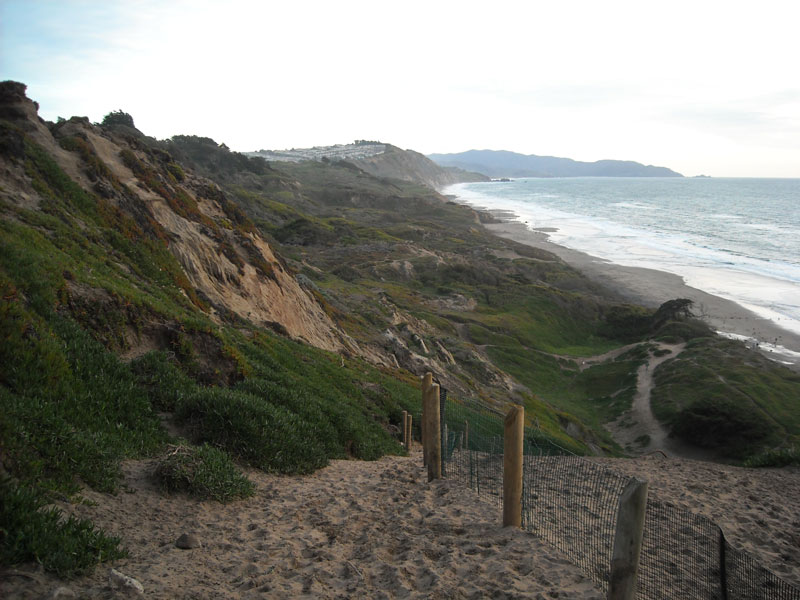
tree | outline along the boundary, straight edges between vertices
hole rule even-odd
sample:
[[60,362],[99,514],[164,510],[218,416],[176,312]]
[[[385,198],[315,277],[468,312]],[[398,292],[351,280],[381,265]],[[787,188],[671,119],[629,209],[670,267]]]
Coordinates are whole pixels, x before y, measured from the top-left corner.
[[692,316],[691,309],[693,302],[691,299],[679,299],[669,300],[661,305],[653,316],[653,329],[657,329],[669,321],[677,321],[686,319]]
[[111,112],[106,115],[101,123],[102,126],[119,125],[123,125],[131,128],[135,128],[133,117],[120,109],[120,110]]

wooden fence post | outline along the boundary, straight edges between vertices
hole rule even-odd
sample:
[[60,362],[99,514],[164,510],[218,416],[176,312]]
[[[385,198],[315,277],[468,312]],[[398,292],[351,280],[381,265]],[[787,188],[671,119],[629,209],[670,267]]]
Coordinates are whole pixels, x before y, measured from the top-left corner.
[[425,428],[426,442],[428,457],[428,481],[442,478],[441,459],[441,442],[440,419],[439,394],[440,388],[438,384],[432,384],[428,389],[425,398],[426,405]]
[[510,409],[505,418],[504,423],[503,485],[503,526],[521,527],[522,492],[523,470],[524,411],[524,407],[520,406],[515,406]]
[[420,425],[421,429],[421,442],[423,450],[423,466],[427,466],[429,461],[428,451],[427,434],[426,428],[427,426],[427,416],[428,406],[426,400],[429,388],[432,386],[432,373],[428,372],[422,377],[422,416]]
[[608,596],[608,600],[631,600],[635,599],[639,561],[642,544],[648,489],[647,482],[632,478],[628,483],[620,496],[611,565]]
[[408,452],[409,451],[407,423],[408,411],[404,410],[402,412],[402,443]]
[[408,450],[410,453],[413,443],[413,417],[411,413],[408,413],[406,416],[407,445]]

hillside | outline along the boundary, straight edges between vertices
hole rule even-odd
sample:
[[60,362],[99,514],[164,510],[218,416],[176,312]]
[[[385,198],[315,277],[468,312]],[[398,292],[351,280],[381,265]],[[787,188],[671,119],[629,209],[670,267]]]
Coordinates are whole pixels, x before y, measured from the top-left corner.
[[402,150],[394,146],[387,145],[385,152],[351,161],[368,173],[380,178],[396,179],[424,184],[434,189],[440,189],[448,185],[461,182],[484,181],[490,179],[482,174],[460,169],[457,165],[447,168],[443,168],[422,154],[409,150]]
[[279,163],[295,163],[307,161],[334,162],[346,161],[377,178],[390,179],[423,184],[435,190],[456,183],[489,180],[485,175],[465,171],[456,167],[443,168],[423,155],[412,150],[404,150],[389,144],[361,140],[351,144],[282,151],[263,150],[246,153],[247,156],[262,158],[267,161]]
[[[351,161],[268,162],[238,154],[211,139],[182,134],[160,142],[135,129],[131,115],[110,113],[101,125],[76,117],[51,124],[41,120],[22,83],[3,82],[0,93],[0,532],[0,563],[36,560],[64,578],[87,571],[98,561],[122,556],[121,542],[86,521],[65,520],[46,508],[53,500],[79,501],[82,489],[115,494],[120,488],[123,460],[148,458],[158,465],[154,479],[160,487],[227,502],[253,493],[238,465],[275,473],[309,473],[338,458],[375,459],[386,454],[404,454],[396,435],[403,410],[419,411],[419,376],[431,370],[453,398],[479,398],[500,408],[521,402],[540,437],[577,453],[619,455],[625,451],[605,427],[632,407],[638,371],[658,348],[650,341],[688,342],[687,360],[665,361],[662,397],[666,422],[679,434],[738,459],[800,438],[800,416],[794,408],[800,381],[784,368],[753,358],[733,342],[719,342],[708,328],[667,304],[657,311],[631,306],[549,253],[492,235],[484,226],[493,217],[447,200],[424,183],[423,162],[407,152],[373,168],[393,171],[379,177]],[[684,388],[699,373],[717,373],[734,400],[698,403]],[[691,415],[700,415],[716,433],[705,437],[684,426]],[[63,554],[65,539],[76,551]]]
[[427,157],[443,167],[455,167],[484,174],[490,177],[568,177],[591,176],[627,177],[683,177],[680,174],[667,168],[640,164],[632,161],[604,160],[588,163],[565,158],[521,154],[507,151],[481,150],[470,150],[465,152],[449,154],[432,154]]

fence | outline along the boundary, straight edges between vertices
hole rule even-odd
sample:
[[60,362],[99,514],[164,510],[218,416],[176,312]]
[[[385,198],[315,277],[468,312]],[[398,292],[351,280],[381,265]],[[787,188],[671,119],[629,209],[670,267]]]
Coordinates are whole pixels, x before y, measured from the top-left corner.
[[[523,448],[522,527],[546,540],[566,554],[599,586],[608,594],[620,498],[633,479],[565,450],[541,431],[525,427]],[[759,599],[800,600],[800,590],[761,566],[754,557],[730,544],[719,527],[712,520],[649,497],[646,504],[637,582],[636,597],[646,600],[680,598],[732,600]],[[440,418],[442,475],[460,482],[488,501],[500,506],[503,494],[503,413],[498,409],[476,401],[452,399],[445,394],[440,397]],[[421,422],[421,416],[414,415],[415,422]]]

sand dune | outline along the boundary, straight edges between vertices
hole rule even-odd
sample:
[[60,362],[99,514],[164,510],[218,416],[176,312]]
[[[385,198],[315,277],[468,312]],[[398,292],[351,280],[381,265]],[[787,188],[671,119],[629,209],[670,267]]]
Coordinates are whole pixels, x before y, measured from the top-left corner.
[[[283,477],[251,472],[258,491],[252,499],[227,505],[162,495],[148,478],[149,460],[125,464],[127,490],[113,496],[87,491],[84,497],[98,504],[70,506],[70,511],[93,519],[101,527],[124,538],[131,557],[98,567],[93,575],[65,583],[28,565],[6,574],[2,589],[2,598],[45,598],[63,584],[82,598],[113,598],[108,579],[110,566],[142,583],[147,598],[482,598],[599,599],[603,594],[563,555],[526,532],[500,528],[500,511],[448,480],[428,484],[419,452],[408,458],[385,458],[376,462],[334,461],[329,467],[306,477]],[[174,542],[185,532],[195,534],[203,546],[185,551],[176,547]]]
[[707,517],[719,525],[732,545],[749,552],[771,571],[800,589],[800,467],[788,467],[777,469],[751,469],[686,459],[666,459],[657,455],[648,457],[629,459],[593,458],[588,460],[601,463],[618,472],[648,480],[650,496]]
[[[125,488],[116,497],[86,490],[84,497],[91,502],[64,507],[73,513],[93,519],[100,526],[124,539],[131,557],[98,567],[92,575],[64,583],[28,564],[6,572],[0,579],[1,598],[47,598],[62,585],[81,598],[117,598],[108,581],[111,567],[141,582],[147,598],[499,598],[576,599],[603,598],[602,592],[559,551],[528,532],[500,528],[500,509],[452,481],[427,482],[419,451],[408,458],[390,457],[374,462],[338,461],[310,476],[288,477],[249,472],[258,489],[254,498],[226,505],[193,500],[181,495],[164,495],[152,484],[150,460],[125,463]],[[618,472],[649,480],[651,497],[713,518],[735,545],[751,552],[772,571],[798,586],[800,579],[800,468],[753,470],[702,462],[654,457],[634,459],[589,458]],[[184,533],[194,534],[202,546],[183,551],[174,542]]]

